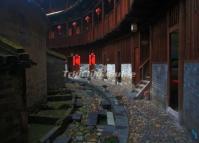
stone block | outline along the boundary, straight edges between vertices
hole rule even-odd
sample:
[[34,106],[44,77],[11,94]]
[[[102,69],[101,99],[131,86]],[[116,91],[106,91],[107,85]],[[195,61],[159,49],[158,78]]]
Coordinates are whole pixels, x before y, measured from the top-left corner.
[[113,126],[115,126],[115,122],[113,113],[111,112],[107,112],[107,124]]
[[97,113],[92,112],[88,114],[87,123],[88,126],[96,126],[98,121],[98,113]]

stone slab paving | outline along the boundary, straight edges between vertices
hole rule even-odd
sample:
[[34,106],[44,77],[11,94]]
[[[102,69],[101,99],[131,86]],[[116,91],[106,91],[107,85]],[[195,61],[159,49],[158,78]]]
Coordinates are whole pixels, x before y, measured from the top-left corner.
[[125,114],[126,114],[126,110],[125,110],[124,106],[118,105],[114,105],[116,106],[113,106],[114,113],[117,115],[121,115],[121,116]]
[[128,114],[128,120],[117,117],[116,122],[116,123],[120,122],[121,126],[115,127],[117,128],[119,133],[121,137],[126,135],[124,130],[123,132],[122,127],[123,122],[129,121],[128,122],[129,126],[129,130],[128,141],[130,143],[192,143],[191,137],[189,135],[185,129],[179,125],[163,110],[155,105],[152,101],[140,100],[132,100],[134,99],[126,95],[126,93],[128,93],[127,89],[123,90],[121,86],[119,87],[114,85],[108,84],[102,81],[93,81],[92,83],[98,86],[100,86],[105,84],[109,87],[107,88],[113,95],[118,96],[122,96],[121,100],[125,107]]
[[192,142],[185,130],[181,127],[166,113],[151,102],[150,101],[146,101],[142,100],[144,101],[133,101],[132,100],[133,104],[127,102],[126,105],[129,109],[129,118],[130,116],[129,123],[129,127],[131,131],[129,135],[129,141],[132,142],[138,142],[143,143],[141,142],[154,143],[154,142],[161,143],[190,143]]
[[106,99],[108,100],[111,105],[113,111],[115,122],[115,126],[113,127],[118,127],[115,130],[115,134],[116,132],[119,140],[119,143],[127,143],[128,141],[128,120],[127,113],[123,105],[120,105],[116,97],[109,92],[105,90],[104,91],[103,85],[97,86],[99,85],[91,84],[93,83],[88,84],[87,81],[83,80],[75,80],[78,82],[83,82],[88,85],[89,85],[97,92]]
[[66,136],[67,135],[61,135],[63,136],[59,136],[59,137],[55,139],[56,140],[52,142],[54,143],[69,143],[71,140],[71,138]]

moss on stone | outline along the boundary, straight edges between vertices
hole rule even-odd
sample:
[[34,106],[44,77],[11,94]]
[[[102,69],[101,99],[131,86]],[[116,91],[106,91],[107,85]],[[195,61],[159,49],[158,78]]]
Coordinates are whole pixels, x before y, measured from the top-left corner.
[[71,105],[72,101],[61,101],[57,102],[49,102],[48,101],[47,106],[54,109],[69,109],[67,108],[71,107]]
[[7,45],[11,48],[13,48],[17,50],[25,49],[21,46],[21,45],[4,37],[3,38],[0,34],[0,42],[1,42]]
[[70,111],[72,110],[42,110],[36,114],[38,116],[45,117],[60,118],[64,117],[69,114],[70,114]]
[[50,125],[38,124],[30,124],[29,127],[29,135],[28,142],[31,143],[38,143],[39,139],[43,136],[53,128],[54,127]]

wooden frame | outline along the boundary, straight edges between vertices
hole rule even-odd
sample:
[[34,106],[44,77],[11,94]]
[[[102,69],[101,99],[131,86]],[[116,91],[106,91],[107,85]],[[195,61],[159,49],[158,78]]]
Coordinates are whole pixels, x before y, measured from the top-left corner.
[[[179,7],[179,22],[178,24],[171,27],[170,28],[168,22],[167,24],[168,28],[167,37],[167,45],[168,51],[167,56],[168,56],[167,60],[168,66],[168,79],[167,83],[168,87],[167,91],[168,95],[167,96],[167,104],[166,102],[167,107],[170,107],[170,96],[171,98],[170,91],[170,74],[171,76],[170,67],[170,56],[171,52],[170,41],[170,34],[177,31],[179,34],[179,46],[178,53],[179,51],[178,72],[178,78],[179,82],[178,89],[178,111],[180,115],[181,116],[182,116],[181,114],[183,110],[183,97],[184,73],[184,58],[185,40],[185,19],[185,2],[180,2],[178,3]],[[167,23],[168,21],[168,16],[167,14]],[[182,119],[181,117],[180,119]]]

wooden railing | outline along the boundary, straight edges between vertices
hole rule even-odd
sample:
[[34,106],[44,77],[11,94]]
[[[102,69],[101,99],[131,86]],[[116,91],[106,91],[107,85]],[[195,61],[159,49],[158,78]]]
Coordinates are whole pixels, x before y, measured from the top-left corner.
[[133,2],[133,0],[120,0],[118,4],[115,6],[113,10],[103,17],[103,18],[100,22],[89,29],[77,35],[62,37],[54,37],[53,39],[49,39],[48,43],[49,48],[58,48],[69,47],[87,44],[87,43],[91,43],[99,39],[101,39],[106,35],[111,32],[116,28],[119,26],[119,25],[124,19],[129,12],[132,6]]

